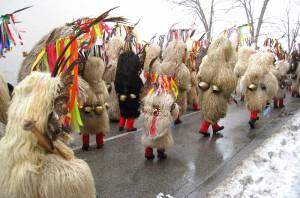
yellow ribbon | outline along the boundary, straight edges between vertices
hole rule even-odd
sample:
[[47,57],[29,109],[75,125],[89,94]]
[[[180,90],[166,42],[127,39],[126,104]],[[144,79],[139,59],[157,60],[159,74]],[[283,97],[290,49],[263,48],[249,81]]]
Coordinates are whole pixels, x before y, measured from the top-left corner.
[[31,71],[34,71],[35,70],[37,65],[40,61],[43,56],[44,56],[45,52],[45,48],[43,48],[37,57],[37,58],[31,68]]
[[171,82],[171,88],[174,94],[175,98],[177,98],[178,94],[178,88],[174,80],[173,79],[172,77]]

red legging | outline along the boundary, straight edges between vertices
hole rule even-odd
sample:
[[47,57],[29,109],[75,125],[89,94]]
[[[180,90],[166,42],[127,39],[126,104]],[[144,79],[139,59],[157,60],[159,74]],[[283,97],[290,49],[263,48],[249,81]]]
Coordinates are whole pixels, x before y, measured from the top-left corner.
[[120,116],[119,117],[119,126],[120,128],[124,128],[126,122],[126,128],[128,129],[132,129],[134,125],[134,119],[132,118],[125,119],[124,117]]

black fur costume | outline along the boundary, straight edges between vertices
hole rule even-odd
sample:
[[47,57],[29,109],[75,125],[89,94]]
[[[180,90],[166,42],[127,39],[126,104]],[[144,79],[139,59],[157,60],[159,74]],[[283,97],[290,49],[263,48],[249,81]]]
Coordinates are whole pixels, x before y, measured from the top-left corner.
[[140,77],[142,67],[140,63],[138,55],[135,54],[131,51],[126,51],[120,55],[118,60],[116,73],[115,84],[115,90],[118,95],[119,99],[120,113],[122,117],[126,118],[135,118],[139,117],[140,113],[139,109],[140,105],[140,94],[142,90],[143,84],[142,80]]

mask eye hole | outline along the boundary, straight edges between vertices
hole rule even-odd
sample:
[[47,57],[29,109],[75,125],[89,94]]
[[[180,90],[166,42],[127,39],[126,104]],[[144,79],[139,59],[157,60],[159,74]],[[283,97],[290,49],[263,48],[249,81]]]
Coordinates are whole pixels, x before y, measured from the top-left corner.
[[266,90],[266,88],[265,84],[261,84],[260,86],[262,90]]
[[255,84],[251,84],[248,86],[248,90],[253,91],[257,90],[257,85]]
[[203,81],[201,81],[198,85],[201,90],[206,91],[208,88],[209,90],[209,84]]

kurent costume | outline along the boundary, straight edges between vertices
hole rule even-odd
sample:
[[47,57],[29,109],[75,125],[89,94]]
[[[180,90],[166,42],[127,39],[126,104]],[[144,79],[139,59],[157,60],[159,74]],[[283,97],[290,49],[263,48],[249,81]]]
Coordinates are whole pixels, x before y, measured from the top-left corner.
[[109,104],[105,101],[109,101],[109,95],[105,83],[102,78],[104,71],[105,65],[101,58],[95,57],[88,57],[86,63],[82,72],[82,76],[84,80],[88,83],[90,88],[87,94],[87,99],[85,103],[81,104],[81,108],[80,111],[82,119],[84,125],[81,129],[82,139],[83,144],[82,149],[87,151],[89,148],[89,134],[96,134],[96,138],[97,148],[101,148],[103,145],[103,140],[104,136],[110,131],[108,112],[107,109]]
[[292,83],[291,88],[292,93],[292,97],[299,97],[300,81],[300,66],[299,68],[300,60],[300,53],[296,50],[295,50],[292,52],[290,64],[290,69],[289,73],[291,74]]
[[281,60],[274,63],[276,64],[272,66],[271,71],[275,76],[276,77],[279,84],[278,85],[278,89],[277,93],[274,98],[274,108],[283,108],[284,106],[284,99],[286,95],[287,89],[287,88],[291,83],[292,82],[288,79],[287,74],[290,68],[290,67],[289,63],[283,60]]
[[143,99],[142,113],[141,117],[143,121],[143,127],[142,142],[145,147],[145,157],[150,160],[150,159],[154,159],[153,148],[157,148],[157,157],[160,159],[165,159],[167,156],[164,151],[174,143],[171,132],[171,127],[174,120],[178,117],[179,111],[178,105],[175,102],[175,97],[171,94],[172,88],[171,89],[172,83],[176,86],[172,78],[167,76],[159,75],[153,88],[149,92]]
[[[246,46],[239,48],[237,59],[238,58],[234,69],[234,73],[236,76],[238,80],[236,92],[237,92],[237,95],[240,95],[240,86],[241,88],[240,80],[242,76],[243,76],[246,71],[248,66],[248,62],[250,57],[254,52],[255,54],[255,50],[250,47]],[[244,101],[244,95],[241,95],[241,101]]]
[[106,46],[106,54],[108,58],[108,63],[107,63],[103,77],[103,79],[106,83],[108,88],[109,94],[109,98],[110,108],[108,109],[109,115],[110,120],[114,121],[118,121],[120,112],[119,108],[118,99],[117,95],[115,91],[114,84],[117,66],[118,58],[121,53],[124,46],[124,39],[118,36],[117,36],[110,39]]
[[6,124],[7,122],[7,110],[9,105],[10,99],[9,91],[7,82],[5,81],[4,77],[3,77],[0,72],[0,122],[3,122],[1,123]]
[[147,48],[146,46],[145,52],[146,54],[144,62],[144,76],[146,80],[147,83],[150,83],[151,79],[153,76],[153,74],[159,74],[161,73],[160,68],[161,63],[160,62],[161,51],[160,47],[156,44],[150,44]]
[[186,65],[190,72],[191,82],[190,86],[191,85],[190,89],[187,94],[187,99],[188,105],[192,106],[192,109],[195,110],[199,110],[199,98],[198,93],[199,95],[199,89],[197,81],[197,75],[196,60],[199,52],[198,51],[197,47],[194,42],[190,39],[185,43],[187,43],[187,47],[188,51],[187,50]]
[[96,194],[94,180],[90,169],[86,162],[75,157],[73,151],[60,140],[66,137],[65,131],[64,118],[68,113],[67,103],[69,99],[67,95],[69,94],[69,89],[62,77],[52,77],[48,74],[37,72],[33,72],[17,85],[14,91],[14,96],[8,110],[8,121],[5,135],[0,141],[0,198],[7,198],[18,197],[27,198],[45,197],[52,198],[95,198]]
[[142,80],[140,77],[142,67],[140,63],[138,55],[135,54],[131,51],[124,51],[119,57],[117,67],[115,82],[115,89],[118,96],[119,102],[120,113],[119,122],[119,130],[122,131],[126,123],[127,132],[134,131],[137,129],[134,126],[134,121],[140,114],[139,108],[140,106],[140,95],[142,90],[143,84]]
[[180,116],[184,114],[186,112],[187,106],[187,92],[189,91],[190,87],[190,74],[189,70],[184,63],[186,59],[186,44],[182,41],[178,41],[174,40],[169,43],[163,54],[163,61],[161,65],[161,70],[162,74],[174,77],[179,91],[178,98],[177,96],[176,103],[179,105],[180,111],[178,118],[175,120],[175,124],[179,124],[183,121],[180,120]]
[[246,105],[249,111],[251,112],[250,117],[249,124],[251,128],[255,128],[255,123],[258,119],[258,114],[264,110],[268,102],[273,99],[273,97],[277,94],[278,90],[278,82],[275,76],[271,73],[271,68],[273,64],[273,57],[271,53],[265,52],[258,52],[250,56],[248,67],[245,73],[241,79],[242,88],[242,92],[245,96]]
[[235,66],[234,57],[235,59],[234,52],[230,40],[220,37],[212,42],[208,50],[207,57],[203,59],[201,66],[197,75],[198,81],[198,85],[200,89],[200,93],[199,95],[201,107],[201,111],[203,116],[203,120],[200,126],[199,132],[205,136],[203,137],[209,137],[208,129],[211,124],[212,126],[213,132],[216,133],[224,128],[223,126],[219,126],[218,121],[226,116],[227,108],[231,95],[231,93],[235,90],[237,81],[235,76],[231,74],[233,74],[234,64]]

